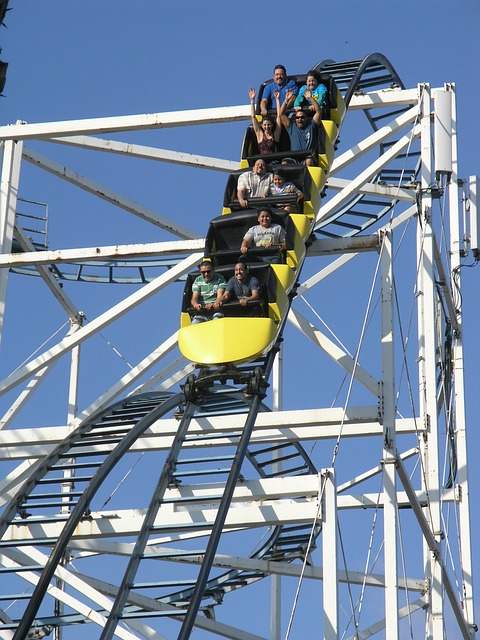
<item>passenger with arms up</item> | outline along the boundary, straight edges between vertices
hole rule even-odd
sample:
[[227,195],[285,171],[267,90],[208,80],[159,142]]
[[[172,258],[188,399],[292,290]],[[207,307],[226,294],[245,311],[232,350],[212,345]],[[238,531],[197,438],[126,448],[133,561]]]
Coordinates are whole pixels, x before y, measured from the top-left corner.
[[[307,73],[306,84],[301,87],[294,103],[295,110],[300,109],[304,109],[312,112],[316,111],[312,101],[316,101],[321,106],[321,115],[323,115],[323,110],[326,106],[327,94],[327,89],[325,85],[321,83],[319,74],[316,71],[312,70]],[[305,95],[305,91],[309,91],[312,97],[308,98]]]
[[[258,150],[260,154],[268,154],[278,152],[278,145],[281,136],[282,124],[278,115],[278,109],[277,113],[276,128],[272,117],[268,115],[263,116],[261,126],[256,118],[254,105],[256,94],[255,88],[249,88],[249,94],[251,105],[251,116],[253,129],[257,138]],[[274,93],[277,104],[279,99],[279,91],[277,89]]]
[[266,164],[263,159],[258,159],[255,163],[251,171],[245,172],[239,175],[237,186],[237,197],[240,204],[244,208],[248,207],[248,198],[257,197],[266,197],[270,186],[273,180],[273,174],[267,171]]
[[223,314],[219,310],[223,303],[223,296],[226,286],[226,279],[220,274],[216,274],[211,260],[203,260],[199,267],[200,274],[193,283],[192,288],[191,306],[197,313],[192,319],[192,324],[196,324],[211,320],[222,318]]
[[[262,115],[266,115],[268,110],[273,108],[274,94],[275,89],[279,91],[279,95],[280,103],[283,103],[286,109],[291,108],[298,91],[297,83],[294,80],[287,77],[286,68],[282,65],[278,65],[274,68],[273,77],[273,81],[265,86],[260,105],[260,110]],[[293,94],[289,97],[287,97],[287,90],[291,90]]]
[[249,274],[247,265],[241,262],[240,262],[235,265],[234,272],[234,276],[230,278],[226,286],[226,289],[223,295],[223,300],[228,301],[232,298],[237,301],[243,306],[245,306],[251,301],[259,300],[259,282],[257,278]]
[[[273,182],[270,186],[269,197],[281,195],[295,195],[297,199],[297,204],[300,199],[303,198],[303,193],[296,187],[294,183],[286,181],[286,173],[281,169],[277,169],[273,175]],[[296,213],[298,210],[295,204],[275,205],[281,207],[289,213]]]
[[[280,116],[283,125],[286,129],[290,138],[290,151],[311,150],[313,154],[304,161],[306,165],[318,165],[318,131],[321,120],[322,111],[320,105],[312,98],[311,102],[315,112],[312,119],[309,118],[308,111],[300,109],[295,112],[294,117],[291,122],[285,114],[284,104],[281,108]],[[310,90],[305,90],[304,95],[309,101],[312,97]]]
[[[266,249],[273,247],[284,247],[286,237],[285,230],[280,225],[271,223],[272,219],[271,211],[267,206],[259,210],[258,217],[259,224],[252,227],[247,230],[241,244],[240,250],[242,254],[247,254],[249,247],[262,247]],[[262,261],[272,263],[280,263],[280,257],[276,255],[262,258]]]

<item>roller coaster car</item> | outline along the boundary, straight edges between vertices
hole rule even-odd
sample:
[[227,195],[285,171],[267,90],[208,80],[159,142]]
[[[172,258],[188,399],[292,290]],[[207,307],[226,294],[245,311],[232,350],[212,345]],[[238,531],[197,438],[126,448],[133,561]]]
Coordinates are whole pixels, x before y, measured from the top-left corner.
[[[301,213],[312,216],[319,207],[321,202],[321,194],[326,178],[325,171],[319,167],[308,167],[297,163],[281,165],[273,160],[278,154],[270,154],[262,158],[268,160],[267,171],[272,172],[281,167],[285,174],[287,183],[292,181],[303,194],[303,198],[299,204]],[[224,195],[223,214],[229,214],[233,211],[242,210],[237,198],[237,189],[238,179],[241,174],[252,169],[244,168],[230,174],[227,183]],[[256,208],[267,205],[271,207],[277,204],[288,204],[296,202],[296,198],[291,196],[270,196],[266,198],[249,198],[249,205]],[[292,152],[291,155],[295,155],[304,159],[308,153],[302,152]],[[280,159],[285,156],[279,155]]]
[[[191,298],[191,290],[194,279],[198,276],[198,271],[188,275],[183,297],[181,320],[181,328],[178,335],[179,347],[183,355],[189,360],[205,366],[228,364],[235,365],[255,360],[266,354],[274,345],[283,318],[288,310],[289,304],[288,294],[293,290],[294,276],[292,270],[285,264],[272,265],[261,263],[249,265],[250,274],[255,276],[259,281],[260,289],[260,300],[249,304],[245,307],[236,302],[226,303],[221,308],[224,318],[193,325],[190,321],[194,313],[190,306]],[[224,275],[227,281],[233,274],[233,265],[216,268],[216,272]]]
[[[287,215],[282,206],[296,202],[296,196],[275,196],[249,199],[249,210],[241,209],[237,199],[238,176],[246,170],[250,170],[258,156],[258,146],[251,127],[247,132],[242,151],[241,169],[231,174],[227,182],[222,215],[211,221],[206,240],[206,251],[218,273],[223,274],[227,280],[233,275],[234,265],[240,258],[249,264],[251,274],[260,280],[260,300],[246,307],[236,303],[227,303],[222,306],[223,318],[192,325],[193,312],[191,308],[192,284],[199,272],[188,274],[184,292],[178,343],[182,354],[189,360],[207,368],[203,375],[208,385],[215,377],[222,379],[233,372],[240,375],[237,365],[253,362],[265,356],[275,344],[287,315],[312,231],[313,219],[321,204],[321,196],[333,157],[333,147],[345,110],[344,102],[331,76],[324,76],[320,79],[328,88],[328,103],[324,119],[319,129],[318,154],[318,166],[306,166],[301,163],[312,151],[290,152],[288,137],[282,136],[279,153],[262,156],[268,163],[267,170],[273,171],[280,166],[285,171],[287,181],[292,182],[302,191],[301,212]],[[248,228],[257,224],[258,208],[267,204],[272,211],[272,222],[283,225],[286,232],[286,245],[279,264],[267,264],[263,262],[251,262],[280,249],[249,248],[248,253],[242,256],[240,249],[241,242]],[[186,386],[185,395],[195,397],[196,382],[192,379]],[[260,377],[258,384],[250,384],[248,392],[256,393],[263,390]],[[262,97],[265,82],[258,93],[257,109]],[[306,76],[297,76],[299,87],[305,83]],[[290,164],[280,164],[288,158],[294,161]],[[212,366],[217,366],[217,372],[213,372]]]

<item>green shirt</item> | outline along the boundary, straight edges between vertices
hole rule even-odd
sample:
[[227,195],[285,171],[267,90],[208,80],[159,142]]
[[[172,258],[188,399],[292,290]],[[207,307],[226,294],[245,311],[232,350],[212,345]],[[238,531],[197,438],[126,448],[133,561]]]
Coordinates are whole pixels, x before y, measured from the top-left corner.
[[192,292],[199,292],[199,302],[208,303],[216,302],[218,289],[222,289],[225,290],[226,286],[226,279],[220,274],[214,274],[214,275],[211,281],[206,281],[201,275],[196,278],[192,286]]

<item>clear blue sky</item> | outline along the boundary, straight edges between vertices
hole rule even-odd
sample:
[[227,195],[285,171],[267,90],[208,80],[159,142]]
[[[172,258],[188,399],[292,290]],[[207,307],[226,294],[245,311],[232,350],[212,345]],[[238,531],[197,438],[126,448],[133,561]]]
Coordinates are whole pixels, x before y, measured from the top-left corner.
[[[6,85],[0,103],[0,125],[23,120],[29,123],[247,104],[247,89],[270,77],[274,64],[283,63],[291,73],[301,73],[325,58],[341,61],[359,59],[375,51],[387,56],[408,88],[425,82],[437,87],[452,81],[457,86],[460,177],[480,174],[478,110],[480,92],[478,83],[480,8],[479,0],[430,0],[393,2],[348,0],[335,4],[324,2],[290,3],[280,0],[274,3],[179,0],[175,2],[108,0],[84,0],[80,3],[61,0],[15,0],[6,16],[6,28],[0,31],[1,58],[9,63]],[[173,217],[203,236],[210,218],[220,213],[225,174],[131,163],[119,158],[98,159],[87,153],[80,155],[67,148],[51,146],[51,157],[166,216]],[[51,248],[103,245],[168,239],[166,235],[117,211],[27,168],[22,176],[21,196],[50,203]],[[7,317],[0,369],[3,375],[39,346],[39,335],[30,329],[35,324],[44,339],[61,324],[62,314],[51,311],[52,303],[38,286],[15,277],[8,302],[12,314]],[[480,475],[476,461],[480,447],[478,424],[480,405],[477,383],[480,340],[477,332],[479,268],[464,270],[464,289],[467,395],[471,458],[471,487],[479,487]],[[103,332],[133,364],[177,327],[181,288],[176,289],[177,300],[153,301],[138,315],[144,326],[130,334],[123,325]],[[234,160],[238,159],[244,124],[216,130],[214,140],[204,131],[179,130],[158,132],[146,144]],[[304,407],[329,406],[335,392],[317,369],[305,385],[287,361],[293,393],[286,397],[287,408]],[[69,295],[91,317],[126,293],[118,287],[92,287],[66,284]],[[81,400],[88,405],[97,389],[125,373],[124,363],[109,353],[105,371],[97,377],[94,356],[87,351],[86,360],[91,376],[81,389]],[[64,413],[39,399],[35,407],[39,424],[62,424]],[[345,315],[338,320],[341,331],[350,323],[344,294],[352,295],[347,281],[333,306],[345,306]],[[472,490],[473,539],[480,526],[478,495]],[[52,394],[61,380],[61,368],[45,386]],[[480,557],[475,549],[476,583],[480,585]],[[358,295],[358,308],[362,310],[369,281]],[[141,137],[117,136],[113,138],[143,142]],[[287,352],[298,368],[294,345]],[[356,333],[347,345],[356,348]],[[22,426],[34,417],[27,412]],[[330,450],[322,464],[328,466]],[[330,309],[320,308],[328,318]],[[47,147],[36,146],[44,154]]]

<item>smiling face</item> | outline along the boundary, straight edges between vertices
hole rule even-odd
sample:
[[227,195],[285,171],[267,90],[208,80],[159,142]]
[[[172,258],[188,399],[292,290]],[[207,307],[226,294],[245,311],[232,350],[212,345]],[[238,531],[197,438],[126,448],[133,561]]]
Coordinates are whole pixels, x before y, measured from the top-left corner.
[[273,122],[268,118],[264,118],[261,125],[264,132],[268,134],[272,134],[273,132]]
[[276,187],[280,188],[283,187],[284,183],[285,183],[285,179],[280,175],[275,174],[273,178],[273,181]]
[[281,68],[276,68],[274,71],[273,79],[274,81],[278,86],[282,87],[286,80],[286,75],[285,71]]
[[263,176],[266,172],[266,165],[264,161],[260,159],[255,162],[255,163],[253,167],[253,172],[260,176]]
[[265,228],[269,228],[271,221],[271,215],[269,212],[265,211],[260,211],[258,215],[258,221],[261,226]]
[[319,83],[317,79],[313,76],[308,76],[306,80],[306,84],[309,90],[312,91],[317,88],[317,87]]
[[239,263],[235,265],[234,274],[235,278],[242,283],[246,276],[246,268],[244,264],[243,263]]

